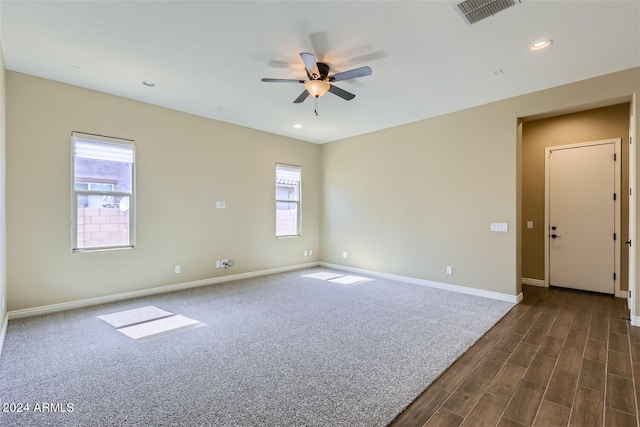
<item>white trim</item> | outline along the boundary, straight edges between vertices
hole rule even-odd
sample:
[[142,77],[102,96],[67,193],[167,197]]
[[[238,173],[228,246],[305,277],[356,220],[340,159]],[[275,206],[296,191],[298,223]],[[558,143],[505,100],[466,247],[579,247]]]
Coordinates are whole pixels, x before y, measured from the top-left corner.
[[545,280],[540,279],[526,278],[522,277],[524,278],[521,278],[521,283],[525,285],[528,285],[540,287],[548,287],[548,286],[545,282]]
[[1,357],[4,342],[6,335],[7,328],[9,319],[9,314],[7,313],[3,321],[2,327],[0,331],[0,355]]
[[631,316],[631,325],[634,326],[640,326],[640,316]]
[[7,319],[15,319],[46,314],[85,307],[152,295],[186,289],[261,276],[294,270],[318,266],[317,261],[312,263],[300,264],[292,266],[281,267],[219,277],[188,282],[111,295],[107,296],[86,299],[19,310],[10,311],[7,315]]
[[615,297],[622,298],[628,298],[628,291],[619,290],[621,291],[616,291]]
[[397,281],[435,288],[461,293],[473,295],[507,302],[517,304],[521,302],[523,298],[522,292],[517,296],[501,293],[474,288],[438,282],[386,273],[351,267],[324,262],[320,262],[319,265],[325,267],[330,268],[385,278]]

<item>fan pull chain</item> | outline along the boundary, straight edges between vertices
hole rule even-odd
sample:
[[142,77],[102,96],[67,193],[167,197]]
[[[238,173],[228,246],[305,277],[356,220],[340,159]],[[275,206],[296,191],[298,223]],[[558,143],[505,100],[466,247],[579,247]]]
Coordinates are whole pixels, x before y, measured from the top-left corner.
[[315,99],[315,106],[314,111],[316,116],[318,116],[318,96],[316,96]]

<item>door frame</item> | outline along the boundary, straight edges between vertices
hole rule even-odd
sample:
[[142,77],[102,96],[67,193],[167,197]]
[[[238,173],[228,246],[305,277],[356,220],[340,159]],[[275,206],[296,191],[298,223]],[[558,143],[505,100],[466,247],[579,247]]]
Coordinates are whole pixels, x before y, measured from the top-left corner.
[[629,251],[629,265],[627,302],[630,314],[631,322],[632,326],[640,326],[637,318],[635,309],[637,264],[636,263],[636,252],[634,244],[639,243],[636,238],[637,230],[636,216],[637,214],[637,195],[636,182],[637,178],[636,159],[637,154],[636,125],[636,94],[633,94],[631,101],[630,112],[629,141],[629,233],[629,237],[631,244],[628,249]]
[[545,212],[544,225],[546,230],[544,243],[545,253],[545,287],[550,287],[550,251],[549,247],[550,241],[549,231],[550,227],[550,167],[549,163],[551,151],[553,151],[591,146],[597,145],[614,144],[614,151],[617,156],[617,160],[614,165],[615,170],[614,183],[614,190],[617,195],[617,202],[614,206],[614,231],[618,237],[616,241],[614,256],[615,262],[615,270],[617,277],[614,283],[615,287],[614,295],[617,297],[627,297],[620,292],[620,274],[621,264],[620,260],[621,214],[621,186],[621,138],[610,139],[555,146],[545,147]]

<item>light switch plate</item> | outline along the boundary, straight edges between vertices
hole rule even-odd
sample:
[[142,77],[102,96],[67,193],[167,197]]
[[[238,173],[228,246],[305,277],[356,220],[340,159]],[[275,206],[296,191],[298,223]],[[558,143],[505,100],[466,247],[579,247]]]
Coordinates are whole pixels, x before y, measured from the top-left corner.
[[491,231],[494,232],[507,232],[508,230],[508,223],[491,223]]

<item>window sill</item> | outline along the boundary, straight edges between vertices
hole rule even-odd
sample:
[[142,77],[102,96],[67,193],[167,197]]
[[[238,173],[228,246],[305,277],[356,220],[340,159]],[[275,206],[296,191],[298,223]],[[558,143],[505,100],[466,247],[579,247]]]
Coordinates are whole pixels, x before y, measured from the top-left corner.
[[134,246],[119,246],[117,247],[93,248],[91,248],[72,249],[72,253],[77,253],[98,252],[103,252],[112,251],[125,250],[134,249]]

